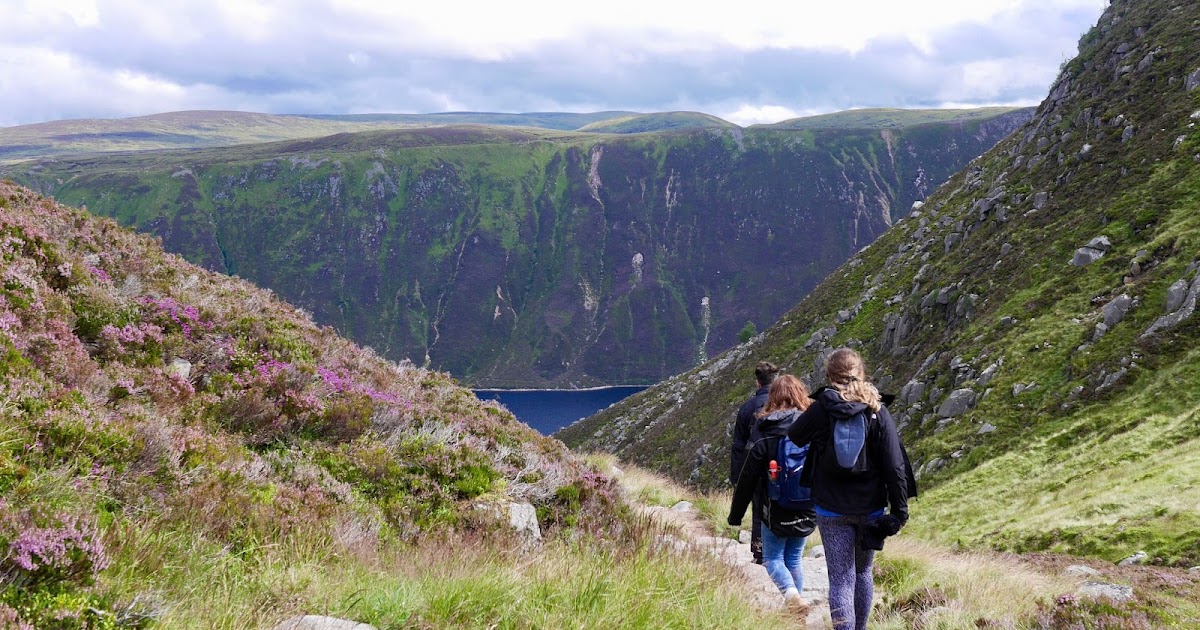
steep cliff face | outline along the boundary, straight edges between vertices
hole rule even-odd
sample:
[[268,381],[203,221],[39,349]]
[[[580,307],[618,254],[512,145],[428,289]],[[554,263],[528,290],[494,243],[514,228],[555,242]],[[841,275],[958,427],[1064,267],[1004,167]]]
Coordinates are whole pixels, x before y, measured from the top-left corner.
[[213,270],[236,274],[277,291],[345,334],[395,359],[405,358],[450,372],[469,383],[490,386],[553,386],[655,382],[732,345],[747,321],[764,328],[857,250],[874,240],[910,204],[1025,120],[1029,112],[1012,112],[984,119],[879,130],[699,130],[618,136],[472,127],[340,135],[318,140],[188,152],[46,160],[10,169],[11,176],[52,195],[161,237],[165,247]]
[[1200,196],[1200,52],[1196,45],[1200,5],[1162,0],[1112,2],[1027,125],[944,184],[925,204],[834,273],[762,337],[562,432],[568,444],[608,450],[704,484],[720,484],[727,458],[727,428],[757,359],[772,359],[819,385],[826,353],[841,345],[863,351],[881,388],[900,395],[893,408],[927,490],[915,511],[915,531],[947,541],[1020,549],[1049,549],[1119,558],[1143,548],[1163,563],[1196,563],[1200,553],[1194,534],[1200,527],[1200,432],[1196,412],[1200,399],[1200,320],[1193,315],[1200,286],[1200,231],[1194,215]]

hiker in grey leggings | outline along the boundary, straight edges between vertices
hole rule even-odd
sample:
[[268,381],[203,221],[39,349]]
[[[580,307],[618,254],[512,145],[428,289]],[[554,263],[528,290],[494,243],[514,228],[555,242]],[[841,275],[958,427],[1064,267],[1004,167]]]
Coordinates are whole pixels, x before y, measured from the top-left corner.
[[825,552],[829,583],[829,606],[835,629],[840,630],[844,629],[865,630],[873,596],[873,583],[872,568],[874,551],[861,549],[857,543],[857,527],[867,524],[869,517],[857,516],[825,516],[817,515],[817,522]]
[[875,550],[883,549],[883,539],[898,532],[909,519],[907,499],[917,494],[910,466],[893,420],[876,388],[867,379],[865,365],[857,352],[843,347],[828,357],[825,370],[829,385],[814,392],[814,402],[792,423],[787,436],[796,444],[810,444],[809,458],[804,471],[811,483],[817,524],[824,545],[830,584],[830,607],[835,630],[866,630],[873,594],[872,564]]

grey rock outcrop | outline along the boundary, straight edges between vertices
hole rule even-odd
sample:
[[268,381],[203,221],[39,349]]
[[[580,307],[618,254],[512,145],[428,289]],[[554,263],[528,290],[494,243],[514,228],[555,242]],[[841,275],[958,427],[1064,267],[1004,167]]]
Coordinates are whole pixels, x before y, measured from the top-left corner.
[[1200,291],[1200,276],[1196,276],[1191,283],[1186,294],[1182,300],[1178,300],[1177,293],[1173,296],[1171,292],[1177,288],[1178,282],[1173,285],[1168,292],[1168,307],[1173,306],[1172,302],[1178,302],[1177,307],[1168,314],[1157,319],[1141,336],[1144,338],[1164,330],[1168,330],[1177,326],[1192,315],[1196,308],[1197,295]]
[[1133,598],[1134,592],[1132,587],[1099,582],[1089,581],[1079,587],[1078,594],[1095,599],[1105,598],[1117,602],[1124,602]]
[[1132,555],[1118,562],[1118,566],[1130,566],[1146,564],[1149,560],[1149,555],[1144,551],[1139,551]]
[[1073,577],[1095,577],[1101,575],[1101,571],[1085,565],[1071,565],[1064,570],[1064,574]]
[[1104,324],[1111,330],[1118,323],[1122,320],[1134,305],[1134,300],[1128,295],[1122,294],[1107,304],[1103,309]]
[[922,399],[926,390],[926,383],[914,380],[909,382],[901,389],[900,396],[901,401],[906,405],[910,405]]
[[976,404],[976,393],[970,389],[959,389],[952,392],[947,398],[939,407],[937,411],[937,415],[942,418],[951,418],[959,416],[965,413]]
[[525,535],[531,540],[536,541],[541,540],[542,537],[535,507],[531,504],[527,503],[509,503],[509,523],[517,532]]
[[290,618],[275,626],[273,630],[376,630],[373,626],[349,620],[317,615],[304,615]]
[[1073,258],[1070,264],[1074,266],[1084,266],[1096,261],[1103,257],[1111,247],[1111,241],[1105,236],[1101,236],[1091,240],[1087,245],[1076,250]]
[[1190,91],[1200,86],[1200,67],[1188,75],[1185,82],[1185,87],[1186,91]]

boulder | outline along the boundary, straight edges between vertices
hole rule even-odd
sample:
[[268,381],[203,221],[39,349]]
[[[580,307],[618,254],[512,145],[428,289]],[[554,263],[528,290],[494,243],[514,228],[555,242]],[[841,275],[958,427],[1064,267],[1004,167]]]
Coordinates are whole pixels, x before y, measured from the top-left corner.
[[964,388],[953,391],[939,407],[937,411],[938,416],[942,418],[953,418],[965,413],[976,404],[976,394],[973,390]]
[[1185,81],[1185,90],[1189,92],[1200,86],[1200,67],[1188,75]]
[[1149,555],[1144,551],[1139,551],[1132,555],[1118,562],[1118,566],[1130,566],[1146,564],[1149,560]]
[[999,361],[987,367],[979,376],[977,382],[980,387],[986,387],[994,378],[1000,367]]
[[944,240],[944,253],[949,253],[953,247],[962,241],[962,235],[958,233],[951,233],[946,236]]
[[1186,297],[1188,288],[1188,284],[1184,279],[1179,279],[1168,288],[1165,313],[1169,315],[1178,310],[1183,303]]
[[181,358],[174,358],[165,370],[167,374],[176,376],[181,379],[186,381],[190,379],[192,368],[192,363]]
[[738,534],[738,540],[740,544],[751,544],[752,540],[752,532],[748,530],[740,530]]
[[984,435],[992,433],[996,431],[997,427],[989,423],[985,423],[977,432],[978,435]]
[[1037,192],[1033,197],[1033,205],[1034,209],[1042,209],[1047,205],[1049,197],[1049,192]]
[[680,501],[671,507],[671,511],[678,512],[683,512],[693,510],[693,504],[687,501]]
[[1126,143],[1134,137],[1135,131],[1135,126],[1130,125],[1125,127],[1122,134],[1121,142]]
[[901,390],[900,395],[900,399],[905,405],[910,405],[922,399],[926,389],[926,383],[914,380],[908,382]]
[[531,503],[509,503],[509,523],[517,532],[525,535],[529,540],[533,541],[542,540],[536,509]]
[[275,626],[273,630],[375,630],[373,626],[349,620],[317,615],[304,615],[290,618]]
[[1095,577],[1101,575],[1101,571],[1085,565],[1070,565],[1064,571],[1065,575],[1073,577]]
[[1122,294],[1107,304],[1103,309],[1104,324],[1110,330],[1125,317],[1128,312],[1134,305],[1134,300],[1128,295]]
[[1133,587],[1090,581],[1081,585],[1077,591],[1080,595],[1096,599],[1105,598],[1119,603],[1131,600],[1134,596]]
[[1107,251],[1111,248],[1111,243],[1107,237],[1102,236],[1094,239],[1087,245],[1076,250],[1075,254],[1070,264],[1074,266],[1085,266],[1103,257]]

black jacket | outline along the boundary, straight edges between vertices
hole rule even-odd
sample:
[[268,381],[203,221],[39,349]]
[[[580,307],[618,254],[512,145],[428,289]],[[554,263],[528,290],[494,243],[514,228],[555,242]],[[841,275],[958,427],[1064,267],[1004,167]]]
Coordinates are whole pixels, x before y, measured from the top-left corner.
[[[823,388],[814,393],[814,403],[791,424],[787,434],[795,444],[811,444],[803,479],[810,478],[814,502],[823,509],[846,515],[867,515],[889,506],[891,513],[903,522],[908,518],[907,498],[916,495],[916,488],[909,463],[893,420],[885,405],[873,417],[864,403],[845,401],[835,389]],[[870,469],[860,473],[851,473],[838,466],[831,444],[832,424],[838,418],[849,417],[863,410],[867,411],[867,447],[871,464]]]
[[730,483],[736,485],[743,468],[746,458],[746,453],[753,429],[757,421],[756,413],[766,405],[768,398],[768,387],[760,387],[751,398],[742,404],[738,411],[733,429],[731,452]]
[[740,522],[755,493],[760,491],[763,498],[763,524],[771,529],[776,535],[790,537],[810,535],[815,527],[813,510],[793,511],[783,509],[767,498],[768,464],[775,456],[779,442],[787,433],[788,429],[800,414],[797,410],[775,412],[759,420],[755,426],[747,450],[745,465],[737,483],[732,500],[729,518],[729,522]]

